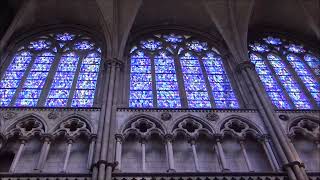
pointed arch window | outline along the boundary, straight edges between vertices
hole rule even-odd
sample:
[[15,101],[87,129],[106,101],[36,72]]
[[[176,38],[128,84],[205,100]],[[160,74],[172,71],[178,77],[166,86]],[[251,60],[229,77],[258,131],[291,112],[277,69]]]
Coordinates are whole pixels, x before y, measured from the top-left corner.
[[264,86],[266,91],[274,105],[279,109],[311,109],[320,107],[320,56],[303,45],[293,41],[278,37],[268,36],[259,39],[249,45],[249,53],[251,61],[255,64],[257,72]]
[[92,107],[94,102],[98,77],[100,68],[101,54],[100,47],[89,37],[79,33],[64,32],[60,33],[50,33],[38,36],[24,43],[15,49],[11,59],[4,72],[0,77],[0,106],[29,106],[66,107]]
[[215,48],[210,46],[207,42],[196,39],[193,36],[181,34],[167,33],[169,34],[156,34],[139,41],[130,51],[130,63],[131,61],[129,107],[149,108],[153,107],[158,108],[239,108],[238,102],[224,67],[221,56]]

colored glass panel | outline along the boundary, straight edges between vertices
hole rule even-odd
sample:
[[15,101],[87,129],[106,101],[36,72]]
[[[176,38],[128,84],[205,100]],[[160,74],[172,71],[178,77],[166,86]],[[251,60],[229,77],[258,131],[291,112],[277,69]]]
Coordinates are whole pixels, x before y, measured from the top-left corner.
[[214,53],[208,53],[206,57],[202,58],[204,66],[206,70],[208,76],[214,99],[216,107],[219,108],[239,108],[239,106],[236,98],[226,73],[223,66],[221,57]]
[[267,66],[263,59],[258,55],[254,54],[250,54],[250,56],[251,62],[255,64],[255,69],[258,75],[264,86],[266,91],[272,102],[277,108],[282,109],[290,109],[292,108],[282,92],[282,90],[273,75],[269,68]]
[[267,46],[263,44],[257,43],[253,43],[255,44],[251,44],[249,45],[253,51],[260,52],[268,52],[269,50]]
[[23,87],[15,103],[16,106],[36,106],[47,77],[49,71],[52,63],[53,63],[55,56],[54,54],[50,53],[47,52],[37,56],[36,57],[31,69],[27,77]]
[[67,106],[67,104],[70,92],[73,83],[75,72],[76,74],[77,66],[79,61],[79,57],[74,52],[70,52],[70,53],[65,54],[61,57],[59,65],[56,73],[46,102],[46,106],[52,107],[56,107]]
[[142,48],[151,50],[153,51],[157,49],[161,49],[161,44],[163,44],[159,41],[157,41],[153,39],[149,39],[145,41],[141,41]]
[[87,40],[83,40],[79,42],[76,42],[76,44],[75,42],[74,49],[79,50],[90,50],[94,49],[94,43],[91,42]]
[[82,62],[75,91],[71,106],[74,107],[89,107],[93,106],[95,92],[99,70],[101,58],[101,55],[97,53],[90,53],[86,58],[82,60]]
[[49,41],[45,39],[41,39],[39,40],[30,42],[30,45],[28,47],[31,49],[38,50],[49,49],[52,43]]
[[130,93],[129,106],[132,107],[153,107],[153,101],[152,84],[151,65],[151,61],[149,57],[142,52],[140,51],[135,54],[131,56],[131,65],[130,86]]
[[191,108],[211,108],[211,106],[208,94],[206,87],[204,78],[199,61],[197,57],[190,53],[185,53],[180,59],[181,69],[182,69],[185,88],[186,93],[188,101],[188,106]]
[[32,59],[32,56],[30,52],[26,51],[21,51],[23,52],[19,52],[14,55],[12,60],[0,83],[0,106],[9,106],[12,99],[20,83],[23,76],[24,76],[25,72],[29,65]]
[[264,41],[269,44],[274,45],[278,45],[282,44],[282,42],[280,38],[276,38],[271,36],[266,37],[268,38],[263,38]]
[[306,54],[304,57],[305,62],[310,66],[316,75],[320,77],[320,58],[310,54]]
[[208,50],[208,46],[206,42],[201,42],[196,40],[192,40],[194,41],[188,42],[186,44],[189,50],[193,50],[197,52],[202,52],[200,51]]
[[320,86],[318,82],[317,82],[315,78],[309,71],[307,67],[298,56],[291,54],[290,53],[287,57],[287,59],[296,72],[297,73],[304,84],[310,92],[313,97],[316,101],[319,106],[320,106]]
[[154,58],[156,84],[157,96],[158,107],[165,108],[177,108],[181,107],[181,104],[179,94],[178,84],[175,69],[174,59],[170,56],[169,56],[164,52]]
[[275,71],[288,94],[291,98],[297,109],[309,109],[311,108],[310,104],[305,95],[301,90],[298,84],[295,79],[294,79],[281,58],[273,54],[268,54],[267,58]]

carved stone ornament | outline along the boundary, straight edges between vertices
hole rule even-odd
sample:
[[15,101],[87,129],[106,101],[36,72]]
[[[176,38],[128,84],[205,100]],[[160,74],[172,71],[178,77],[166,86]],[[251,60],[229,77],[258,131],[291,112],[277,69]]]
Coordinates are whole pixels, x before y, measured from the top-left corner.
[[279,119],[283,120],[284,121],[290,120],[288,119],[290,118],[286,115],[281,114],[280,116],[279,114]]
[[58,113],[54,111],[53,111],[49,113],[48,116],[49,119],[54,119],[58,118]]
[[163,121],[167,121],[171,119],[172,117],[172,115],[170,114],[171,113],[165,112],[161,114],[161,118]]
[[17,116],[17,113],[12,111],[8,111],[3,113],[2,112],[2,116],[4,120],[8,120],[13,118]]
[[206,119],[210,121],[216,121],[220,118],[219,117],[216,113],[211,112],[207,114],[206,115]]

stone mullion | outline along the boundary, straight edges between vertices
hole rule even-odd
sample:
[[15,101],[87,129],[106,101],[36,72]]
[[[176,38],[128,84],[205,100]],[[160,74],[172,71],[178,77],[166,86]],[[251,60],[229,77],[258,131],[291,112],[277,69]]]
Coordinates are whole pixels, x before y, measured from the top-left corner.
[[280,56],[280,57],[282,61],[283,62],[284,62],[286,66],[292,75],[294,79],[295,79],[302,90],[311,104],[313,108],[317,108],[318,107],[317,103],[308,89],[300,78],[299,76],[290,63],[286,58],[285,56]]
[[213,95],[213,91],[212,91],[208,76],[208,75],[203,62],[201,58],[199,57],[201,56],[196,56],[198,57],[198,61],[200,65],[201,70],[202,70],[205,83],[207,90],[207,91],[211,105],[212,108],[216,107],[216,106]]
[[180,99],[181,103],[181,107],[184,108],[188,108],[188,103],[187,96],[185,88],[184,80],[183,76],[182,67],[180,62],[180,58],[177,54],[175,57],[174,55],[174,62],[175,66],[176,74],[179,90]]
[[70,158],[71,151],[73,142],[73,139],[68,139],[67,142],[67,146],[66,155],[64,161],[62,172],[66,173],[67,171],[68,165]]
[[61,55],[59,51],[56,53],[55,53],[56,55],[49,71],[43,87],[43,89],[41,93],[38,101],[37,106],[45,106],[45,104],[46,100],[51,88],[53,81],[59,65],[62,56],[62,52]]
[[103,64],[103,60],[101,58],[100,63],[100,71],[99,69],[97,81],[96,88],[94,95],[93,107],[95,107],[102,106],[100,105],[104,102],[102,102],[100,96],[103,94],[101,93],[103,90],[103,82],[102,84],[106,71],[103,65],[101,64]]
[[9,172],[11,173],[15,172],[16,167],[21,157],[21,155],[23,152],[26,144],[26,140],[25,138],[21,138],[20,141],[21,141],[20,144],[18,151],[14,157],[14,158],[10,167]]
[[16,90],[13,97],[12,98],[11,103],[10,101],[10,106],[14,106],[15,103],[18,98],[19,94],[21,91],[29,74],[30,74],[30,72],[35,61],[35,59],[38,54],[34,54],[33,53],[32,58],[25,71],[23,77],[22,77],[20,82],[17,88],[16,89]]
[[86,57],[87,53],[81,53],[81,54],[78,61],[77,66],[73,79],[72,85],[70,89],[69,98],[68,97],[67,107],[70,107],[71,106],[73,97],[75,93],[77,83],[80,73],[82,63],[84,58]]
[[253,105],[247,100],[249,99],[247,93],[244,91],[243,86],[243,81],[239,78],[237,77],[235,73],[230,73],[232,72],[232,68],[231,61],[232,60],[230,55],[226,55],[222,57],[222,62],[223,66],[225,69],[225,74],[228,78],[229,76],[230,85],[232,89],[235,94],[239,104],[239,107],[249,108],[253,109],[254,108]]
[[154,57],[156,56],[152,55],[150,56],[151,68],[152,83],[152,87],[153,103],[153,107],[158,107],[157,98],[157,94],[156,79],[155,68]]
[[261,60],[265,63],[267,67],[271,72],[272,73],[271,76],[275,78],[276,81],[280,87],[282,91],[281,94],[282,92],[285,96],[291,107],[296,107],[293,101],[289,95],[286,89],[283,84],[280,80],[279,77],[275,71],[273,67],[268,60],[268,58],[267,60],[264,56],[260,56],[264,59]]
[[304,56],[302,56],[308,54],[312,55],[310,53],[306,53],[306,54],[301,55],[301,56],[302,57],[298,56],[300,58],[300,62],[302,62],[308,70],[316,80],[319,84],[320,82],[320,78],[309,65],[304,58]]

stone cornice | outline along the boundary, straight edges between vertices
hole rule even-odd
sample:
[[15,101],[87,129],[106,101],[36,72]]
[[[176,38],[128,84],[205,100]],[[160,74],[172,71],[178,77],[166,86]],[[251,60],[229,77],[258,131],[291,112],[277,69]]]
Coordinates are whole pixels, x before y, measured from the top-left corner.
[[84,107],[79,108],[63,107],[2,107],[1,106],[0,111],[99,111],[102,109],[97,107],[87,108],[82,108]]
[[254,113],[258,112],[257,110],[253,109],[197,109],[179,108],[173,109],[155,108],[117,108],[117,111],[120,112],[213,112],[217,113],[221,112],[229,112],[236,113],[234,112],[241,113]]

